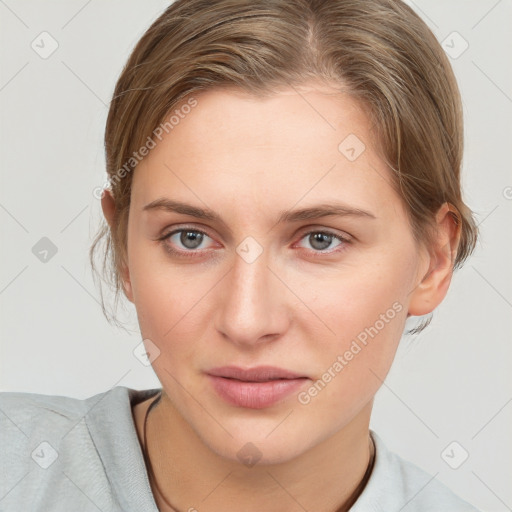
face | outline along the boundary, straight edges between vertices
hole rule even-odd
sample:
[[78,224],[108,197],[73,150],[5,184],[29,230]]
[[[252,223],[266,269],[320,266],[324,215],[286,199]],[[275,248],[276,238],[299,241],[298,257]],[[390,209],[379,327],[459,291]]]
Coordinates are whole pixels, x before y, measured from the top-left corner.
[[126,293],[136,306],[141,332],[154,359],[152,364],[172,407],[212,451],[232,460],[248,441],[258,448],[263,462],[284,462],[331,438],[354,422],[366,410],[390,367],[404,327],[412,292],[425,268],[421,250],[416,246],[402,201],[390,185],[390,173],[374,148],[375,139],[365,114],[351,98],[321,86],[283,89],[263,100],[232,90],[212,90],[196,95],[197,104],[151,151],[134,172],[128,227]]

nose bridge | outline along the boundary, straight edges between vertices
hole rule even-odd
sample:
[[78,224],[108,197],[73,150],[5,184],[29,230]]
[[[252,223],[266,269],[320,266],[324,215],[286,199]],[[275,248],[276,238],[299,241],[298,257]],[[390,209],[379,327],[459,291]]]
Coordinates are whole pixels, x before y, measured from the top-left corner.
[[246,240],[237,247],[234,258],[232,271],[228,274],[220,309],[217,328],[234,343],[247,345],[255,344],[271,335],[276,335],[282,332],[286,327],[286,308],[282,305],[283,295],[282,290],[277,289],[280,284],[268,267],[271,254],[260,246],[255,244],[253,240]]

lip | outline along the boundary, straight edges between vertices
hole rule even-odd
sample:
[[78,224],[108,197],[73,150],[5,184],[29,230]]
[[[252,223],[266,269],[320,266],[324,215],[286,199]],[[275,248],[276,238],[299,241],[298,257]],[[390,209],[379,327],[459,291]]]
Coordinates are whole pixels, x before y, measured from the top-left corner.
[[261,366],[245,369],[234,366],[224,366],[211,369],[207,372],[209,375],[234,379],[249,382],[263,382],[271,380],[284,379],[289,379],[306,378],[306,376],[277,367],[271,366]]
[[245,408],[260,409],[273,405],[299,389],[309,378],[291,371],[276,367],[268,366],[262,366],[246,369],[230,366],[209,369],[207,375],[213,387],[219,396],[232,405]]

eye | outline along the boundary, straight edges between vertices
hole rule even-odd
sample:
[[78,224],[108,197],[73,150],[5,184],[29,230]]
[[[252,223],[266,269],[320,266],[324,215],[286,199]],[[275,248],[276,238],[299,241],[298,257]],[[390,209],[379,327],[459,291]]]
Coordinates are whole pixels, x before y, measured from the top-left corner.
[[[202,251],[212,247],[207,246],[208,239],[214,241],[206,232],[196,229],[187,227],[174,230],[159,239],[168,253],[175,256],[192,257],[200,255]],[[350,239],[335,233],[323,230],[316,230],[305,233],[300,240],[298,246],[306,249],[314,255],[319,255],[330,254],[340,252],[345,249],[347,245],[351,243]]]
[[[301,241],[305,240],[307,244],[309,244],[313,252],[327,253],[336,252],[338,250],[332,250],[326,251],[326,249],[333,248],[335,249],[341,246],[345,247],[346,244],[350,243],[349,239],[328,231],[316,230],[318,231],[311,231],[305,234],[301,239]],[[332,245],[334,241],[338,241],[337,245]],[[303,247],[305,246],[299,243],[299,246]],[[304,248],[309,249],[309,246]]]
[[204,232],[196,229],[188,228],[183,228],[181,229],[175,230],[167,234],[160,239],[168,251],[174,254],[189,256],[189,253],[192,255],[198,250],[207,248],[204,243],[208,239],[213,240]]

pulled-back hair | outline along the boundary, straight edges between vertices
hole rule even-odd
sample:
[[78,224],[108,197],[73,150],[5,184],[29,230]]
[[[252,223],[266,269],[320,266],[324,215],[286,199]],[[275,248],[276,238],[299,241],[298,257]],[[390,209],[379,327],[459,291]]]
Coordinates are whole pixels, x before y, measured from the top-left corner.
[[450,63],[435,36],[424,22],[409,6],[398,0],[177,0],[153,23],[136,45],[117,82],[110,106],[105,134],[105,144],[107,171],[116,209],[113,226],[103,223],[90,249],[90,260],[96,273],[94,256],[101,242],[105,242],[102,264],[103,275],[115,290],[116,304],[123,286],[120,270],[126,260],[127,228],[132,179],[141,148],[148,147],[155,131],[180,104],[184,105],[194,92],[224,87],[236,87],[257,97],[263,97],[284,86],[295,86],[314,80],[333,85],[359,103],[372,123],[381,156],[391,169],[392,185],[403,199],[415,240],[428,246],[435,235],[435,214],[444,201],[452,204],[454,220],[460,225],[460,240],[453,268],[460,267],[473,250],[477,239],[477,229],[471,211],[462,200],[460,174],[463,151],[463,123],[460,93]]

